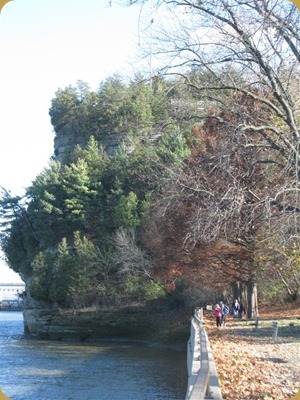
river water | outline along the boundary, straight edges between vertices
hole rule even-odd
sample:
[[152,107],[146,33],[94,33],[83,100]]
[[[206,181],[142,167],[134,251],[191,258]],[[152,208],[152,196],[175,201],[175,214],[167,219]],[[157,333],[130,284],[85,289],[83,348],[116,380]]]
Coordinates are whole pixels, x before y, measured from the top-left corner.
[[89,343],[73,342],[58,342],[33,339],[23,334],[23,323],[22,312],[0,312],[0,387],[3,393],[11,400],[141,400],[184,400],[187,385],[186,356],[185,352],[180,352],[137,344],[112,342]]

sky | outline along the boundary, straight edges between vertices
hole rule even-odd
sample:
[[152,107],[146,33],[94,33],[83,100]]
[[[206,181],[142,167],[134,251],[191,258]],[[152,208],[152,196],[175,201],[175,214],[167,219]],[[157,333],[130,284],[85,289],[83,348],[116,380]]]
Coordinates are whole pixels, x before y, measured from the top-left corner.
[[[116,73],[132,77],[138,70],[136,62],[139,49],[139,17],[141,10],[139,6],[125,7],[112,0],[110,7],[107,0],[14,0],[7,3],[2,9],[0,15],[0,130],[1,134],[0,157],[0,186],[20,196],[40,172],[47,167],[54,150],[53,145],[54,135],[48,112],[56,91],[69,85],[75,85],[78,80],[86,81],[92,89],[97,89],[101,81]],[[0,260],[0,283],[19,282],[20,278]]]

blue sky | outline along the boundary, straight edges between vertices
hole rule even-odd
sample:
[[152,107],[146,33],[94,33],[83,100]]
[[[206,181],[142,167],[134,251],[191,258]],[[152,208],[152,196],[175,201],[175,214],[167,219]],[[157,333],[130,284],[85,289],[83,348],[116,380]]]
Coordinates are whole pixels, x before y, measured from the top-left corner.
[[[0,184],[14,194],[23,194],[25,188],[29,186],[39,172],[48,165],[49,160],[53,153],[53,141],[54,137],[48,113],[51,102],[57,89],[76,84],[76,80],[84,80],[95,90],[102,80],[115,73],[132,76],[139,68],[136,64],[138,49],[139,24],[138,20],[140,9],[137,5],[129,8],[118,5],[117,1],[112,0],[112,5],[108,6],[108,0],[13,0],[4,6],[0,15],[0,53],[1,57],[0,78],[0,129],[1,135],[0,158]],[[11,274],[0,260],[0,282],[16,280],[17,276]]]

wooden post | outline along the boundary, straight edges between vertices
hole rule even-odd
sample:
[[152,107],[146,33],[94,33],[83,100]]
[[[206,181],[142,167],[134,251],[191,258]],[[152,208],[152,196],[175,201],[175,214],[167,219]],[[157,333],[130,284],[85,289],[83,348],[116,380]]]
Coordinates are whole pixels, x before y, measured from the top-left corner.
[[278,330],[278,323],[277,321],[273,321],[272,326],[272,338],[273,340],[277,340]]

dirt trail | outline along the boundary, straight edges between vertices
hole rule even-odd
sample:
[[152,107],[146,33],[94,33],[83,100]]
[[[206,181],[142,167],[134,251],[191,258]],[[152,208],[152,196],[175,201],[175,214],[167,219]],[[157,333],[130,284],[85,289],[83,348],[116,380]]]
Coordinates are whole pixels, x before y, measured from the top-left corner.
[[[300,390],[300,308],[277,307],[276,309],[264,308],[260,309],[260,320],[257,329],[253,321],[237,320],[228,315],[227,328],[216,328],[214,318],[211,313],[204,313],[204,326],[207,331],[219,376],[224,400],[289,400]],[[275,341],[272,337],[272,321],[278,321],[278,336]]]

